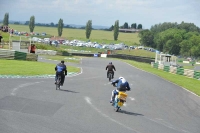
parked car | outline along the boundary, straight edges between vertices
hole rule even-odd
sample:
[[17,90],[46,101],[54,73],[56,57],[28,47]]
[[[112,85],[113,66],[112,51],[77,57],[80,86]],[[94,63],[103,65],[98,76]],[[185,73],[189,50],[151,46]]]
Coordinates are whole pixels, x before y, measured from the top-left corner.
[[130,46],[129,49],[135,49],[135,47],[134,46]]
[[67,45],[70,43],[68,42],[70,41],[66,40],[65,41],[64,40],[62,44]]
[[46,36],[46,33],[41,33],[41,35]]
[[50,39],[51,38],[44,38],[43,41],[44,39],[44,43],[49,43]]
[[59,41],[52,41],[51,44],[56,46],[57,47],[59,43],[57,42]]

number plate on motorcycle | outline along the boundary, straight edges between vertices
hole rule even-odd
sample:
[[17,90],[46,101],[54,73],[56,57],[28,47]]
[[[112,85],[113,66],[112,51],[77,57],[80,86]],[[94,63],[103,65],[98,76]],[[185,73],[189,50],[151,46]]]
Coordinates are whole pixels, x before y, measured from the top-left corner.
[[118,106],[120,107],[124,104],[122,102],[118,102]]

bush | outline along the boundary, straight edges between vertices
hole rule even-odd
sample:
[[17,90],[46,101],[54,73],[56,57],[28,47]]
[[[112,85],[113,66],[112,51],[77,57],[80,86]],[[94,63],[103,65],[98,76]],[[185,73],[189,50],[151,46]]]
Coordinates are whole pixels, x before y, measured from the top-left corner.
[[69,51],[67,51],[61,47],[57,47],[49,45],[43,44],[36,44],[37,49],[50,50],[52,50],[57,51],[57,55],[68,56],[72,55],[69,53],[67,52]]

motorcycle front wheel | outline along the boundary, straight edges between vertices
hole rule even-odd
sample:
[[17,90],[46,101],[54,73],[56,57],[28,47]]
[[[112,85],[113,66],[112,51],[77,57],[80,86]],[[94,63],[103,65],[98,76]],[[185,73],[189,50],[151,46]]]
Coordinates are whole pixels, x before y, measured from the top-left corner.
[[118,112],[120,108],[121,107],[116,107],[115,111]]

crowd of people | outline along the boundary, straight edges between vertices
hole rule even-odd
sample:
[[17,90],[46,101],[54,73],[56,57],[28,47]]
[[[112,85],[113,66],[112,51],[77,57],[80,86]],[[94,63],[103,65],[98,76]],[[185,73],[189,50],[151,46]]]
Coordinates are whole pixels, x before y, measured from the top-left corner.
[[12,34],[14,33],[14,29],[13,29],[8,26],[2,26],[4,25],[0,26],[0,30],[3,32],[10,32],[8,33]]

